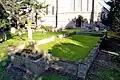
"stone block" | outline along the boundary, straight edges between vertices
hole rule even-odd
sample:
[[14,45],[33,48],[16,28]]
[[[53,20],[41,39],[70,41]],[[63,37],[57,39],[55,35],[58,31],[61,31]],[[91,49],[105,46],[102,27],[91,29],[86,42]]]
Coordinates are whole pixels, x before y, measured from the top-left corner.
[[62,35],[58,35],[58,36],[61,40],[64,36]]
[[16,29],[13,27],[12,27],[10,32],[13,34],[17,33],[16,32]]
[[100,43],[103,41],[101,40],[99,41],[97,42]]
[[88,67],[86,64],[79,64],[78,69],[77,77],[79,77],[83,79],[85,79],[85,77],[89,68]]

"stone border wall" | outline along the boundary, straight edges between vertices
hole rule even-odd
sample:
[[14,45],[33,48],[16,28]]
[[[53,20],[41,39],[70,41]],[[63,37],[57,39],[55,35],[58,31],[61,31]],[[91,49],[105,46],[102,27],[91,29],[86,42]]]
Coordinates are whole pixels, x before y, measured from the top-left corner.
[[77,77],[80,77],[82,79],[80,80],[85,80],[86,76],[87,73],[92,64],[99,53],[99,49],[101,42],[106,38],[105,34],[100,40],[96,47],[94,47],[88,56],[83,59],[83,60],[78,63],[79,64],[78,67],[78,72]]
[[[57,70],[59,70],[66,73],[70,74],[79,78],[81,79],[79,80],[85,80],[86,76],[88,71],[95,59],[99,52],[99,48],[101,43],[106,37],[105,34],[100,40],[96,46],[97,47],[95,47],[91,50],[90,54],[81,61],[74,63],[70,62],[69,64],[69,62],[60,60],[54,63],[54,65],[51,65],[51,68],[53,68]],[[57,36],[60,38],[68,37],[72,35],[77,35],[75,34],[79,35],[83,35],[78,32],[73,32],[71,33]],[[54,41],[54,37],[53,39],[51,36],[50,41]],[[89,36],[95,36],[93,35],[86,35]],[[59,69],[56,69],[56,65],[57,67]],[[102,36],[96,35],[100,37]],[[48,38],[47,41],[48,42],[49,42]],[[40,43],[41,45],[41,42]]]

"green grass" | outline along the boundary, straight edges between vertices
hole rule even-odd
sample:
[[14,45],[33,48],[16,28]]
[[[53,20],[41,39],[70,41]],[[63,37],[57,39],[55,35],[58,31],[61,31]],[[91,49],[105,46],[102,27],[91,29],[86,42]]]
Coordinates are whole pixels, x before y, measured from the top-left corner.
[[68,79],[70,78],[61,76],[53,75],[49,75],[47,76],[43,76],[37,79],[38,80],[70,80]]
[[80,28],[77,28],[73,29],[66,29],[62,31],[66,31],[68,33],[76,31],[74,32],[80,32],[82,30]]
[[[9,33],[7,34],[8,40],[5,42],[0,47],[1,50],[0,50],[0,61],[3,60],[7,56],[7,49],[9,45],[18,45],[25,42],[22,39],[27,40],[29,38],[27,37],[27,33],[22,35],[22,39],[14,34],[14,35],[13,34],[11,35]],[[47,32],[47,33],[38,32],[38,31],[33,33],[33,40],[40,40],[45,38],[48,38],[52,36],[56,36],[60,34],[65,34],[65,33],[69,33],[74,31],[77,31],[78,29],[63,30],[62,32]],[[0,39],[2,39],[0,38]],[[1,41],[1,40],[0,40]]]
[[[80,32],[80,29],[76,28],[77,29],[66,29],[61,32],[49,32],[43,33],[38,31],[34,32],[33,31],[32,37],[33,35],[33,40],[40,40],[46,38],[48,38],[52,36],[56,36],[61,34],[65,34],[73,32],[73,31]],[[28,39],[27,34],[28,33],[26,33],[22,35],[22,39],[28,40],[26,39]]]
[[99,78],[96,80],[120,80],[120,68],[107,68],[99,70],[97,74],[98,74]]
[[99,42],[99,37],[87,36],[77,35],[73,35],[73,36],[66,38],[60,39],[56,39],[55,41],[45,44],[39,46],[39,49],[45,50],[50,52],[52,55],[64,60],[73,61],[78,61],[82,59],[86,56],[88,55],[91,50],[97,43],[98,40]]
[[0,61],[4,59],[7,55],[7,49],[9,45],[18,45],[24,42],[24,41],[21,40],[18,36],[14,36],[14,37],[10,39],[5,42],[3,42],[0,46]]
[[104,33],[103,29],[102,31],[95,31],[89,32],[85,32],[83,33],[94,34],[103,34]]
[[[66,38],[59,40],[61,39],[56,39],[56,41],[48,43],[49,44],[45,44],[38,47],[41,49],[47,50],[51,49],[50,50],[54,56],[59,57],[61,59],[73,61],[77,61],[82,59],[89,54],[89,50],[90,52],[91,50],[96,44],[99,39],[99,37],[83,36],[77,35],[76,35]],[[6,59],[7,54],[7,50],[5,49],[7,49],[9,45],[18,45],[22,43],[24,43],[24,42],[20,37],[12,35],[11,37],[9,34],[8,38],[10,38],[0,46],[0,60]],[[63,34],[75,31],[77,31],[77,29],[73,29],[75,30],[63,30],[63,31],[59,33],[55,32],[57,33],[45,33],[37,32],[33,33],[33,39],[38,40],[50,37],[50,36],[54,35],[56,36],[60,34]],[[43,75],[42,80],[68,80],[68,77],[64,77],[53,75],[49,75],[51,76],[44,76]],[[3,66],[2,68],[0,63],[0,79],[3,80],[13,80],[10,76],[10,75],[6,73],[3,69]],[[27,36],[26,34],[21,37],[26,40],[27,40]],[[80,31],[79,29],[78,31]]]

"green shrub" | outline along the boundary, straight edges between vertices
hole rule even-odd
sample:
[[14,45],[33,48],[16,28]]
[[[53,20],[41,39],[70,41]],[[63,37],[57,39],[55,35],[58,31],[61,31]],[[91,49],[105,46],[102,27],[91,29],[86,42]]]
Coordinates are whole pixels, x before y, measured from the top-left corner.
[[0,19],[0,29],[2,27],[6,27],[7,23],[7,20],[5,19]]
[[39,28],[43,29],[48,32],[52,32],[53,27],[51,26],[43,26],[43,25]]

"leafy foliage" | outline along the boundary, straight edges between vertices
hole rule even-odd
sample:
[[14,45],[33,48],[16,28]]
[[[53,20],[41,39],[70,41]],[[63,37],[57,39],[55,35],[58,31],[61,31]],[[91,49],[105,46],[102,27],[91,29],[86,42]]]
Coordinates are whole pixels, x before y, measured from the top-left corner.
[[52,32],[53,27],[51,26],[43,26],[42,24],[41,29],[43,29],[48,32]]
[[10,15],[9,18],[10,16],[13,20],[13,22],[14,22],[18,23],[16,22],[23,23],[28,19],[26,18],[29,18],[31,11],[34,11],[36,13],[35,18],[37,18],[36,14],[37,16],[38,14],[38,12],[42,12],[43,10],[41,9],[44,9],[47,5],[44,4],[46,3],[41,3],[36,0],[9,0],[5,1],[7,0],[3,1],[5,0],[0,0],[0,1],[4,7],[5,9]]
[[0,29],[2,27],[6,27],[7,23],[7,20],[5,19],[0,19]]
[[37,21],[39,13],[45,14],[45,9],[48,5],[45,4],[45,2],[40,2],[37,0],[23,0],[22,4],[28,5],[30,8],[31,9],[30,12],[27,13],[30,14],[32,10],[35,14],[35,17],[34,15],[36,25],[37,27]]
[[120,1],[118,0],[115,1],[111,0],[111,1],[107,3],[111,8],[110,9],[110,10],[108,17],[107,21],[108,20],[107,22],[110,22],[108,24],[111,28],[111,30],[117,33],[119,33],[120,29]]
[[98,75],[98,76],[101,78],[96,80],[119,80],[120,78],[120,68],[119,68],[113,67],[115,68],[107,68],[99,70]]

